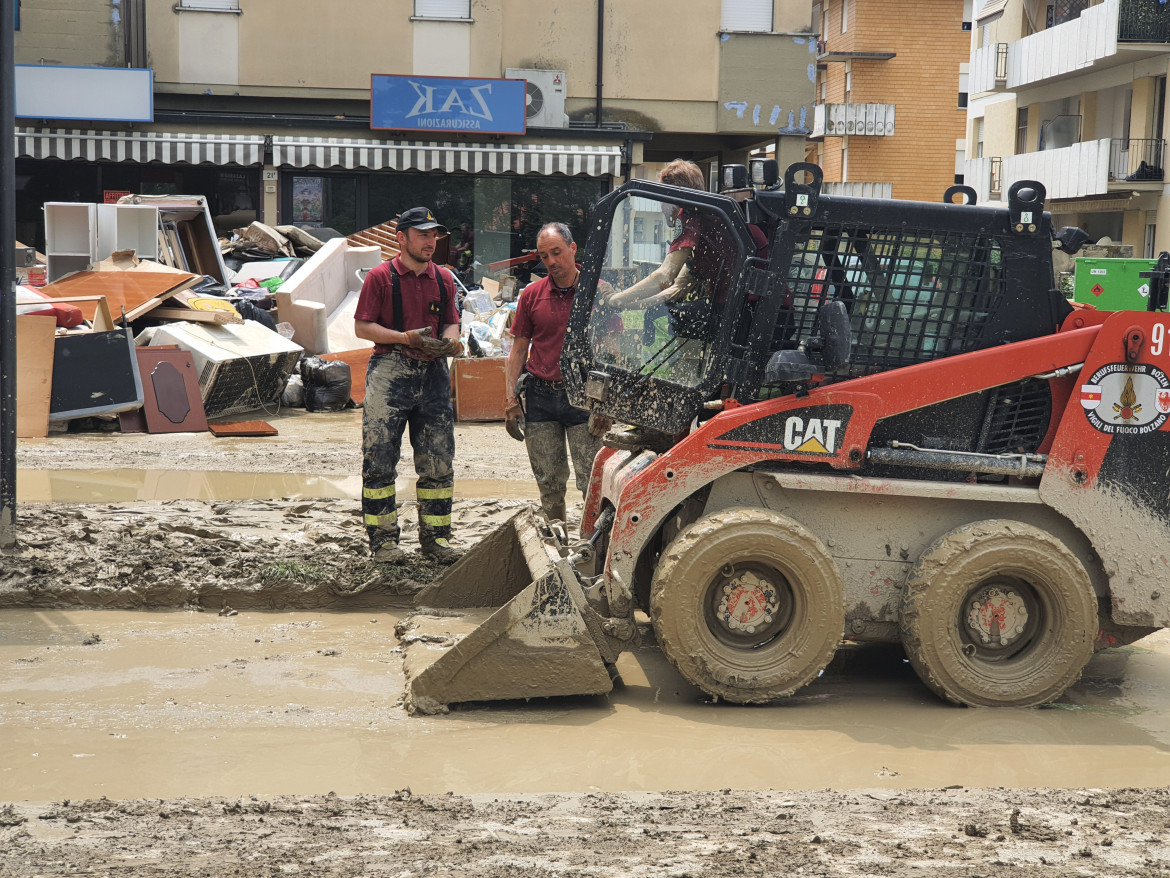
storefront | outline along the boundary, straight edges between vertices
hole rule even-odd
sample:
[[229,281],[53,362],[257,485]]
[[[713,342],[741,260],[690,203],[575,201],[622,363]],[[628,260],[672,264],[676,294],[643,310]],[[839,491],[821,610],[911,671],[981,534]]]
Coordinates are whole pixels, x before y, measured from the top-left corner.
[[44,248],[42,205],[47,201],[109,201],[126,194],[193,194],[206,196],[217,227],[223,234],[259,219],[271,224],[293,223],[305,227],[327,227],[345,235],[390,220],[409,207],[427,204],[453,233],[452,243],[463,266],[478,279],[489,263],[512,258],[535,246],[536,231],[547,221],[565,222],[581,239],[586,235],[591,208],[625,170],[629,161],[621,142],[547,143],[537,141],[477,143],[334,138],[264,134],[73,130],[22,128],[17,131],[17,219],[20,241]]

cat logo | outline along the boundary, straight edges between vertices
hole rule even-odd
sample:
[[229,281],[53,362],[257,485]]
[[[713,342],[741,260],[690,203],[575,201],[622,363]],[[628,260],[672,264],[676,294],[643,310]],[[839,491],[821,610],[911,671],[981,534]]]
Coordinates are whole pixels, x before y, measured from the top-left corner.
[[832,455],[836,452],[840,429],[842,421],[840,419],[814,418],[805,419],[794,415],[787,418],[784,433],[784,447],[787,451],[810,454]]

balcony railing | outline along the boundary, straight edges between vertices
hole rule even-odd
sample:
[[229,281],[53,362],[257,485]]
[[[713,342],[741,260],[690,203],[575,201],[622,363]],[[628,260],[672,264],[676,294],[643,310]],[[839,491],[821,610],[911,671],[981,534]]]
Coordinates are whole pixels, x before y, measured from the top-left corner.
[[1121,0],[1120,5],[1118,25],[1118,41],[1125,42],[1170,43],[1170,5],[1154,0]]
[[896,105],[891,104],[861,103],[829,103],[815,105],[812,137],[856,135],[863,136],[892,136],[895,132]]
[[868,182],[856,181],[854,182],[826,182],[822,184],[822,188],[825,193],[831,195],[843,195],[853,197],[884,199],[888,200],[892,198],[892,182]]
[[1165,141],[1160,139],[1129,139],[1115,138],[1110,141],[1109,171],[1110,181],[1143,182],[1163,181],[1164,175]]
[[989,165],[988,200],[1002,200],[1002,157],[991,157]]
[[1006,84],[1008,73],[1008,61],[1009,43],[997,43],[976,50],[972,52],[969,83],[971,93],[979,94],[1003,89]]

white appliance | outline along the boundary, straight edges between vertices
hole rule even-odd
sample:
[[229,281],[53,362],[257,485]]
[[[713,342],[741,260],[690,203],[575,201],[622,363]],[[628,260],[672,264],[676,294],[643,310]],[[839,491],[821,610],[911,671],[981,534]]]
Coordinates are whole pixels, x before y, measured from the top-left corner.
[[526,121],[528,126],[535,127],[560,128],[568,127],[569,120],[565,112],[565,101],[567,92],[565,71],[557,70],[506,68],[505,77],[509,79],[526,79]]
[[205,411],[208,419],[262,408],[278,399],[303,352],[303,348],[257,322],[246,321],[242,324],[200,324],[181,322],[161,325],[154,332],[149,345],[176,345],[192,354]]

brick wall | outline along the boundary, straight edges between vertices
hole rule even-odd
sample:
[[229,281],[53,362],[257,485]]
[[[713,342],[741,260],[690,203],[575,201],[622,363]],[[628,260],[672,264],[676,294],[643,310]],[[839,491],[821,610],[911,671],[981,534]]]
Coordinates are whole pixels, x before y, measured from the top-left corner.
[[[828,0],[829,32],[820,36],[829,51],[868,51],[897,53],[891,60],[852,59],[852,88],[847,99],[853,103],[879,103],[896,105],[896,133],[892,136],[826,137],[818,150],[826,181],[841,181],[843,145],[848,144],[848,181],[892,183],[894,198],[937,201],[955,178],[955,141],[966,134],[966,111],[958,108],[959,65],[969,58],[970,33],[962,30],[963,0],[928,0],[910,5],[894,0],[847,0],[849,17],[847,34],[840,34],[842,0]],[[846,101],[846,63],[829,62],[818,72],[827,85],[825,101],[831,103]]]

